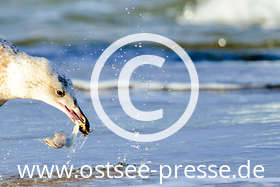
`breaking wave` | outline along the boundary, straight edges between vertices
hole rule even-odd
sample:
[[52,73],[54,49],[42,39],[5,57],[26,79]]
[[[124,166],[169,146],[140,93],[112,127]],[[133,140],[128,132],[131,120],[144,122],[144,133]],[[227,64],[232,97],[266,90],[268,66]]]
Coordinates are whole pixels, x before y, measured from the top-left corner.
[[196,2],[196,6],[191,6],[188,2],[182,16],[179,17],[178,22],[184,24],[188,23],[197,24],[217,24],[239,26],[259,26],[263,28],[275,28],[279,27],[280,23],[279,21],[280,17],[280,0],[236,0],[232,1],[218,0],[211,0],[205,1],[199,0]]
[[[201,91],[230,91],[237,90],[258,89],[280,89],[280,85],[278,84],[252,84],[248,85],[236,84],[232,84],[212,83],[204,83],[199,85],[200,92]],[[151,91],[190,91],[191,89],[191,85],[189,84],[178,82],[171,83],[149,82],[143,82],[131,81],[129,84],[129,88],[132,89],[147,89]],[[74,79],[75,80],[72,80],[74,85],[77,90],[86,91],[90,92],[90,82],[87,81]],[[104,81],[99,83],[99,88],[100,90],[104,90],[117,89],[118,87],[118,82],[116,81]]]

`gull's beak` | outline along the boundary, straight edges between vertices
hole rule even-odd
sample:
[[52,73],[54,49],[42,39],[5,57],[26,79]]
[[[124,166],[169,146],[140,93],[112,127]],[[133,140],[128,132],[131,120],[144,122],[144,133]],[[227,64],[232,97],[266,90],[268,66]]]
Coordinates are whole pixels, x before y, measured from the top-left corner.
[[86,136],[91,132],[90,129],[90,125],[88,120],[85,116],[80,108],[81,107],[76,106],[72,108],[69,107],[61,103],[58,103],[65,109],[63,110],[67,115],[71,120],[72,120],[74,124],[79,125],[79,129],[81,133],[85,136]]

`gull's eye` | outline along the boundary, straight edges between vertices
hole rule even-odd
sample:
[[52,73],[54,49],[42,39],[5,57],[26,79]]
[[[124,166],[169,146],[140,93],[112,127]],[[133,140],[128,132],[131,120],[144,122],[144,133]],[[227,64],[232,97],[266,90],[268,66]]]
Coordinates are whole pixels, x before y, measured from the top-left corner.
[[56,93],[58,96],[63,97],[65,95],[65,91],[61,90],[57,90]]

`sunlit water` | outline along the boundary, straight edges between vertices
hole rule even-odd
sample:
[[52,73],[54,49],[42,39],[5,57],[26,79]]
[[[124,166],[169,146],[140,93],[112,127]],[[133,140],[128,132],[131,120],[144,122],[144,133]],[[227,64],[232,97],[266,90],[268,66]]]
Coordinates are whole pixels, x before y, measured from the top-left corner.
[[[75,152],[65,148],[58,150],[48,147],[44,142],[44,138],[52,136],[54,132],[63,132],[63,134],[71,134],[73,124],[63,113],[43,103],[29,100],[20,100],[10,101],[1,108],[0,157],[0,173],[3,179],[17,174],[17,165],[32,164],[46,165],[57,164],[73,164],[75,168],[79,168],[84,164],[95,165],[109,162],[113,164],[121,163],[136,164],[147,163],[151,168],[158,169],[160,164],[195,164],[214,164],[218,165],[229,164],[235,171],[239,164],[244,164],[249,160],[254,164],[264,164],[266,180],[256,181],[252,180],[244,181],[235,180],[227,181],[227,186],[254,185],[264,186],[278,183],[279,171],[278,167],[279,163],[280,103],[278,90],[257,89],[223,92],[201,91],[196,109],[190,120],[182,130],[167,139],[153,143],[137,143],[122,139],[107,129],[99,119],[94,110],[91,101],[90,92],[77,92],[78,101],[90,120],[93,132],[85,141],[84,137],[78,137]],[[117,93],[115,89],[108,91],[101,91],[100,98],[104,109],[111,119],[124,128],[132,132],[149,133],[156,132],[169,126],[180,117],[188,102],[189,92],[163,91],[148,91],[144,89],[132,90],[130,94],[134,105],[139,109],[146,110],[164,109],[164,118],[154,122],[138,122],[128,117],[122,110],[118,101]],[[277,61],[260,61],[256,62],[236,61],[227,61],[219,62],[207,61],[195,62],[201,84],[215,83],[232,84],[278,84],[280,65]],[[75,46],[68,48],[61,46],[36,46],[25,49],[32,55],[45,56],[56,63],[69,77],[89,81],[92,69],[98,56],[103,51],[98,47],[91,46],[81,51],[84,46]],[[159,54],[167,59],[162,69],[150,66],[141,66],[131,78],[136,81],[152,81],[165,83],[172,82],[185,83],[189,81],[187,70],[179,58],[172,57],[170,50]],[[154,174],[148,180],[134,179],[94,179],[82,180],[86,186],[137,185],[159,185],[159,174]],[[127,51],[121,58],[117,53],[104,68],[102,72],[101,80],[113,80],[117,78],[120,70],[128,59],[140,50],[136,48]],[[179,179],[172,179],[163,182],[168,186],[202,185],[215,186],[221,186],[226,182],[222,179],[210,180],[186,180],[181,172]],[[157,55],[159,48],[149,48],[148,53]],[[66,180],[61,183],[65,185],[79,183],[79,181]],[[96,51],[95,55],[82,55]],[[58,182],[52,181],[45,185],[51,185]],[[119,59],[116,63],[113,59]]]
[[[226,3],[220,0],[199,1],[193,0],[173,0],[139,1],[121,0],[116,3],[112,1],[73,1],[34,0],[10,1],[0,0],[0,37],[16,42],[24,50],[33,55],[47,57],[71,78],[82,80],[89,82],[92,69],[97,59],[108,45],[119,38],[128,34],[143,32],[158,33],[173,39],[185,48],[195,63],[201,85],[238,85],[272,85],[279,84],[280,61],[279,42],[279,4],[278,0],[265,1],[239,0]],[[203,164],[230,165],[235,172],[238,166],[250,160],[252,165],[261,164],[265,167],[265,179],[261,180],[224,180],[219,178],[212,180],[186,180],[181,172],[178,179],[171,179],[164,182],[163,186],[279,186],[280,135],[280,102],[278,89],[240,89],[233,91],[201,91],[195,112],[184,128],[167,139],[152,143],[137,143],[122,139],[107,129],[94,110],[89,92],[76,92],[77,98],[90,121],[93,132],[86,138],[78,136],[76,142],[71,149],[64,148],[57,150],[49,147],[44,143],[44,138],[53,136],[54,131],[70,136],[74,124],[61,112],[41,102],[29,100],[18,100],[10,101],[0,108],[1,127],[0,136],[0,184],[8,184],[24,183],[18,178],[17,165],[31,164],[48,165],[56,164],[60,165],[67,164],[79,168],[84,164],[93,165],[110,163],[114,164],[123,163],[139,165],[144,162],[154,169],[159,169],[159,164],[192,164],[196,165]],[[140,122],[128,117],[123,111],[119,103],[116,89],[104,90],[100,93],[101,103],[108,116],[121,127],[136,133],[152,133],[167,128],[180,117],[188,103],[189,92],[181,91],[151,91],[144,88],[130,90],[133,105],[142,110],[156,110],[160,108],[164,109],[164,117],[154,122]],[[155,47],[150,43],[136,43],[119,50],[109,59],[102,72],[101,81],[117,80],[121,69],[128,60],[140,54],[157,55],[167,59],[162,69],[151,66],[139,67],[131,78],[135,82],[153,82],[163,84],[176,83],[183,84],[189,82],[188,73],[181,60],[171,51],[163,47]],[[138,179],[101,179],[47,181],[44,185],[87,186],[159,186],[159,174],[157,173],[144,180]],[[37,185],[41,180],[33,179],[28,184]]]

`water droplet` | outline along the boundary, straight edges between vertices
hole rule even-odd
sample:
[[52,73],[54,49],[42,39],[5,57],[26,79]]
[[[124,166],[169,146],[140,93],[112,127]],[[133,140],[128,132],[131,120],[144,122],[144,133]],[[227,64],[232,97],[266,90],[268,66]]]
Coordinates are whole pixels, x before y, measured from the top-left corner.
[[222,38],[221,37],[218,41],[218,45],[221,47],[225,47],[226,45],[226,39]]

